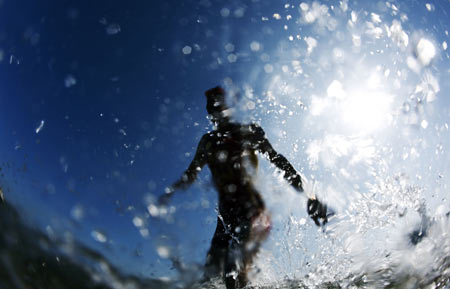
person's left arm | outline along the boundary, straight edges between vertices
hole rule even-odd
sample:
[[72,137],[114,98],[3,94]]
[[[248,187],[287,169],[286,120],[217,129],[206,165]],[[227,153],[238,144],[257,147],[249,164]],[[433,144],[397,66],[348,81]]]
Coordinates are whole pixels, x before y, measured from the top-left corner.
[[303,192],[302,180],[300,176],[292,165],[283,155],[278,153],[272,146],[266,137],[264,132],[262,128],[256,125],[251,125],[252,135],[252,141],[257,144],[258,150],[264,155],[278,168],[284,172],[284,177],[288,183],[292,185],[298,192]]
[[[282,155],[276,152],[276,151],[265,136],[265,134],[262,128],[256,125],[252,125],[251,128],[253,132],[253,140],[257,145],[259,151],[263,154],[274,164],[281,170],[284,171],[284,178],[299,192],[303,192],[302,178],[301,177],[287,159]],[[313,220],[317,226],[323,225],[328,222],[327,213],[327,206],[319,201],[317,198],[313,197],[308,199],[307,204],[307,211],[310,216]]]

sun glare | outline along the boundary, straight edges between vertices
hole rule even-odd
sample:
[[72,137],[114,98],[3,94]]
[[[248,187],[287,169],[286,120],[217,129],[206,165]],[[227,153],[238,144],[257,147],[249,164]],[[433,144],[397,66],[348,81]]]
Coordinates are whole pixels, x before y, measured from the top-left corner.
[[392,98],[391,96],[383,92],[365,92],[361,91],[350,95],[342,102],[342,110],[341,112],[342,118],[346,125],[350,126],[350,128],[355,129],[359,132],[371,133],[375,130],[383,127],[389,123],[389,111]]
[[[343,126],[359,133],[370,133],[378,129],[383,127],[389,123],[390,115],[390,108],[392,100],[392,96],[385,92],[381,85],[382,82],[381,77],[378,73],[372,73],[365,82],[360,83],[357,87],[351,85],[347,87],[335,79],[327,88],[327,103],[336,103],[336,111]],[[317,110],[319,108],[313,101],[313,108]],[[357,81],[352,83],[358,83]]]

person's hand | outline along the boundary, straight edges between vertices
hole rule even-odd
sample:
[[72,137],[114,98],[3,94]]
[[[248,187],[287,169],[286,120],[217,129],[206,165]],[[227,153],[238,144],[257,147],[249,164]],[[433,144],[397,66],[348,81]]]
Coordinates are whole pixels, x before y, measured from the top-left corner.
[[328,221],[327,214],[327,206],[316,199],[308,199],[307,206],[307,211],[310,216],[313,220],[317,226],[321,226],[325,225]]

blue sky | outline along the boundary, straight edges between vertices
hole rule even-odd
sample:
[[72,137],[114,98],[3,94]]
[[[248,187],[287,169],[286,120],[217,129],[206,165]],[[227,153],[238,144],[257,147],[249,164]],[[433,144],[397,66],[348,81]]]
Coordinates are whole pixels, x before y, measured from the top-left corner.
[[[427,186],[438,195],[444,194],[449,179],[434,181],[438,172],[447,173],[448,152],[436,156],[435,148],[449,143],[448,131],[444,129],[449,115],[448,53],[449,3],[445,1],[423,3],[408,1],[369,3],[338,2],[234,1],[95,1],[55,1],[0,0],[0,138],[0,158],[4,174],[0,180],[7,200],[18,206],[26,220],[47,231],[70,232],[77,239],[99,250],[126,271],[159,276],[166,274],[170,264],[157,255],[155,248],[170,244],[189,262],[202,262],[215,226],[215,193],[210,183],[208,170],[202,173],[198,184],[173,200],[177,210],[173,225],[148,216],[147,205],[189,165],[200,136],[211,127],[206,118],[203,91],[219,84],[242,91],[237,102],[236,119],[261,122],[271,142],[307,177],[322,184],[324,197],[337,202],[335,206],[342,210],[356,194],[365,192],[364,185],[373,182],[373,170],[379,178],[401,172],[412,176],[412,182]],[[431,63],[424,63],[416,51],[421,39],[429,41],[435,49]],[[352,95],[371,90],[378,100],[385,96],[388,101],[363,107],[369,100],[352,102]],[[142,218],[149,237],[143,237],[133,222],[134,217]],[[410,96],[428,94],[436,98],[420,106]],[[93,238],[93,231],[102,232],[108,238],[104,244]],[[398,113],[407,104],[417,113]],[[337,141],[342,145],[335,150],[326,148]],[[273,170],[265,168],[263,173],[271,177]],[[371,120],[370,112],[380,107]],[[408,35],[407,45],[404,41],[402,32]],[[359,85],[369,79],[369,86]],[[438,198],[429,204],[441,203]],[[410,158],[417,151],[417,159]]]

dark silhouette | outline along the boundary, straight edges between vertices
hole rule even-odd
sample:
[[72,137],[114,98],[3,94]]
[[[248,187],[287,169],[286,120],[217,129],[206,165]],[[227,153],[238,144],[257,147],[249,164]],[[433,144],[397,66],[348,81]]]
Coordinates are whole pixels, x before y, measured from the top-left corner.
[[[253,176],[258,164],[257,151],[263,155],[284,172],[284,177],[299,193],[303,192],[302,181],[301,177],[285,157],[275,151],[265,136],[263,129],[255,124],[241,124],[232,122],[229,117],[229,111],[225,101],[225,91],[220,87],[215,87],[205,92],[207,99],[207,111],[216,129],[207,133],[201,138],[193,160],[180,179],[167,189],[165,194],[160,199],[160,203],[165,204],[176,190],[185,189],[194,181],[204,165],[209,166],[215,186],[218,192],[219,205],[219,213],[216,230],[208,252],[205,267],[205,277],[209,278],[223,273],[227,289],[244,287],[247,283],[247,272],[261,244],[267,237],[270,230],[270,218],[265,209],[265,205],[260,194],[253,185]],[[325,224],[327,220],[326,212],[327,208],[315,199],[308,199],[307,211],[317,225]]]

